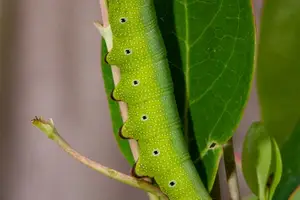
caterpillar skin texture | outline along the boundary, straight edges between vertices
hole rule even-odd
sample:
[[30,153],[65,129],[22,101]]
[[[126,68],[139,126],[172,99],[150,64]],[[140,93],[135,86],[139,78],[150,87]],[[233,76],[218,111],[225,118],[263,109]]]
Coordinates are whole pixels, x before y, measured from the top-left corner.
[[183,139],[182,129],[174,95],[172,79],[170,74],[166,51],[164,44],[157,22],[154,6],[152,0],[108,0],[108,6],[109,20],[113,35],[113,48],[106,56],[106,62],[112,65],[116,65],[120,68],[121,78],[119,83],[112,92],[113,99],[126,102],[128,106],[128,119],[119,131],[122,138],[130,138],[138,141],[140,156],[134,167],[134,174],[139,177],[153,177],[163,192],[168,196],[170,200],[190,200],[211,199],[201,181],[193,163],[190,158],[184,138]]

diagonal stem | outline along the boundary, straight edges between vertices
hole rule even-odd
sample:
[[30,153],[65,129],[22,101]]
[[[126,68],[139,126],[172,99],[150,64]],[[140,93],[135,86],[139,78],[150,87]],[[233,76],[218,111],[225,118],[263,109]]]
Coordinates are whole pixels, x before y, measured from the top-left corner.
[[47,121],[42,119],[41,117],[37,117],[32,120],[32,125],[39,129],[47,135],[51,139],[55,142],[66,152],[80,162],[93,169],[115,180],[146,191],[161,198],[163,200],[169,200],[160,190],[160,189],[154,186],[150,183],[144,180],[140,180],[112,169],[102,165],[82,155],[75,150],[61,137],[56,129],[52,120]]

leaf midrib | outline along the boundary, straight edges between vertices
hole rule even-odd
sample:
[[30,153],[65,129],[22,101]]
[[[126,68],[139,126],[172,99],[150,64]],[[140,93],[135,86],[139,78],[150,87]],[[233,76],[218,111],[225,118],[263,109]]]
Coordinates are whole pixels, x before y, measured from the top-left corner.
[[186,54],[185,52],[186,59],[186,63],[184,73],[186,85],[186,92],[184,106],[184,133],[186,141],[189,147],[189,126],[188,117],[190,89],[190,82],[189,77],[190,67],[190,55],[189,57],[190,52],[190,48],[192,48],[203,36],[207,30],[215,20],[220,12],[223,5],[223,0],[221,2],[219,8],[212,19],[211,20],[203,30],[202,32],[196,40],[189,47],[189,30],[188,11],[188,0],[185,0],[185,4],[182,4],[184,7],[186,23],[185,24],[185,33],[186,37],[184,41],[185,42]]
[[189,0],[185,0],[184,8],[185,12],[186,23],[185,28],[186,40],[185,38],[186,55],[185,53],[186,58],[186,62],[185,71],[184,75],[185,75],[186,88],[186,92],[184,106],[184,133],[187,144],[189,147],[189,132],[188,125],[189,127],[188,119],[188,115],[189,99],[190,91],[189,74],[190,70],[188,66],[189,66],[190,61],[189,50],[190,52],[189,43],[189,31],[188,12],[188,6],[187,1]]

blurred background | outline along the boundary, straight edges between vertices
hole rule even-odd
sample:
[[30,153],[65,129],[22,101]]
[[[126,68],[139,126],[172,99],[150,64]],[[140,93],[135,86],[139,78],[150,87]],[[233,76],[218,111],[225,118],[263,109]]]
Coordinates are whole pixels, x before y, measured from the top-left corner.
[[[128,174],[130,168],[119,150],[112,133],[111,121],[100,68],[100,48],[101,38],[92,21],[100,19],[100,9],[97,0],[90,1],[74,0],[0,0],[0,105],[0,200],[104,200],[133,199],[146,200],[148,196],[143,192],[108,178],[83,165],[68,155],[53,142],[31,125],[30,120],[36,115],[41,115],[45,118],[53,118],[60,133],[77,151],[107,166]],[[252,121],[259,120],[259,112],[257,104],[256,92],[253,90],[242,120],[234,138],[236,152],[241,152],[243,137]],[[257,24],[259,24],[259,16],[261,5],[261,0],[254,0],[254,5]],[[241,176],[239,180],[243,194],[249,194],[249,190],[246,186]]]

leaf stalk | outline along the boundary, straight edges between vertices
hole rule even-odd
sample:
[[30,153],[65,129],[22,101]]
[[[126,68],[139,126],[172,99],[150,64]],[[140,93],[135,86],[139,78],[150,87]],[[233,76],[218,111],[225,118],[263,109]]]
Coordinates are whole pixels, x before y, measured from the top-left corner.
[[[137,179],[131,176],[122,173],[113,169],[109,168],[94,161],[82,155],[75,150],[61,137],[56,128],[51,118],[49,121],[43,120],[42,117],[36,117],[31,121],[34,126],[47,135],[49,139],[53,140],[56,143],[66,152],[80,162],[85,165],[111,178],[118,181],[143,190],[159,197],[163,200],[168,200],[164,193],[162,193],[160,189],[154,186],[150,183],[146,181],[141,179]],[[154,198],[150,200],[155,200]]]

